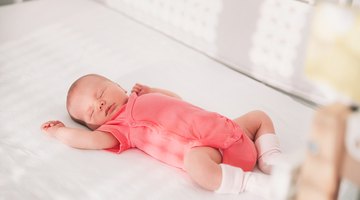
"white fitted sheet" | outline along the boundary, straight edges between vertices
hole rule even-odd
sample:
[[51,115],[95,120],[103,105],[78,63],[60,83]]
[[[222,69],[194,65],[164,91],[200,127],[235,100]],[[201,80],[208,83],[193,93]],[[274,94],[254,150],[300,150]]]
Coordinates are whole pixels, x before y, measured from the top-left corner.
[[[203,190],[194,184],[184,172],[159,162],[137,150],[129,150],[119,155],[101,151],[85,151],[70,148],[41,133],[40,126],[46,120],[59,119],[69,126],[79,126],[70,120],[66,113],[65,104],[66,93],[69,86],[79,76],[89,73],[98,73],[109,77],[129,90],[137,82],[172,90],[189,102],[209,110],[218,112],[231,118],[237,117],[251,110],[258,109],[266,111],[273,119],[284,153],[292,153],[304,148],[305,138],[309,128],[313,110],[290,97],[238,73],[207,57],[167,37],[102,6],[85,0],[52,2],[43,0],[45,3],[33,2],[37,4],[48,4],[50,10],[61,9],[60,5],[74,2],[76,13],[66,14],[59,20],[55,20],[51,23],[20,34],[16,37],[4,37],[0,45],[0,199],[173,199],[177,200],[184,199],[261,199],[252,194],[230,195],[221,195]],[[0,9],[0,16],[6,8],[6,13],[11,13],[21,5]],[[0,31],[9,28],[7,23],[0,23]]]

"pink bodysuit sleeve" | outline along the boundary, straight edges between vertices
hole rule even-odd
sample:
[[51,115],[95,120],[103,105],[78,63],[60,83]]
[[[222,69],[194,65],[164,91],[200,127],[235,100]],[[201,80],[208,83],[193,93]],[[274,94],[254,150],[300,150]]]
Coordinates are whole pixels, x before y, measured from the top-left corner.
[[121,131],[120,129],[113,125],[102,125],[97,129],[98,131],[107,132],[111,134],[118,140],[119,144],[111,148],[105,149],[105,150],[116,153],[120,153],[130,148],[129,141]]

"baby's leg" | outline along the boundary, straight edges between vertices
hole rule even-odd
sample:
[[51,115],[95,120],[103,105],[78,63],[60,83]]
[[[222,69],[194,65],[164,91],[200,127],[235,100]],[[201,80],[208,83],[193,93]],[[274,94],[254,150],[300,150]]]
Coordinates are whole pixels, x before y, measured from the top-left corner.
[[251,111],[242,116],[238,118],[234,119],[235,122],[240,125],[240,126],[248,136],[251,140],[256,141],[261,135],[270,133],[274,134],[274,127],[272,121],[268,115],[265,112],[261,111]]
[[194,181],[202,187],[208,190],[216,190],[220,186],[221,182],[221,171],[220,164],[222,160],[222,156],[218,150],[210,147],[194,147],[185,155],[184,162],[185,170]]
[[261,171],[270,174],[273,166],[280,155],[281,151],[278,139],[275,134],[274,127],[272,121],[269,116],[265,113],[261,111],[252,111],[234,120],[244,131],[247,136],[255,142],[255,145],[258,152],[258,165]]
[[225,164],[220,164],[222,159],[220,152],[216,149],[209,147],[193,147],[185,156],[184,163],[185,169],[191,178],[198,184],[205,189],[218,192],[216,193],[231,193],[252,192],[261,196],[266,197],[268,196],[267,190],[269,183],[269,177],[266,175],[250,172],[245,172],[240,168],[235,167]]

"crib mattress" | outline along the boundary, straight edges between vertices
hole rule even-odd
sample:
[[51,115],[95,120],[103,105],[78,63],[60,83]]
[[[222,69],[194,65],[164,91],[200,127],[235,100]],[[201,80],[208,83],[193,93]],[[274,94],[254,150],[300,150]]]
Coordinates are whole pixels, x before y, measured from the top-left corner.
[[40,131],[40,125],[47,120],[54,119],[62,120],[68,126],[81,127],[68,118],[65,106],[66,93],[69,86],[79,76],[89,73],[98,73],[108,77],[129,90],[137,82],[174,91],[187,101],[211,111],[215,111],[231,118],[237,117],[251,110],[260,109],[268,113],[273,119],[284,153],[290,153],[303,149],[313,113],[312,109],[293,98],[230,69],[203,54],[192,49],[123,15],[92,1],[80,0],[42,0],[16,5],[0,7],[0,87],[0,195],[0,199],[165,199],[206,199],[210,200],[241,199],[262,199],[253,194],[222,195],[203,190],[193,183],[184,171],[166,165],[155,160],[138,150],[130,150],[118,155],[102,151],[87,151],[70,148],[47,136]]

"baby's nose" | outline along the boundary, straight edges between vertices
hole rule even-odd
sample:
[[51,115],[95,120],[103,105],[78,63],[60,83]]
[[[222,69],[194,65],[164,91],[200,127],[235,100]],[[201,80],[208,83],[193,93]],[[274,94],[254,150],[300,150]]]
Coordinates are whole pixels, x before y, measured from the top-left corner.
[[99,100],[99,110],[102,110],[103,109],[105,105],[105,101],[101,100],[100,102]]

